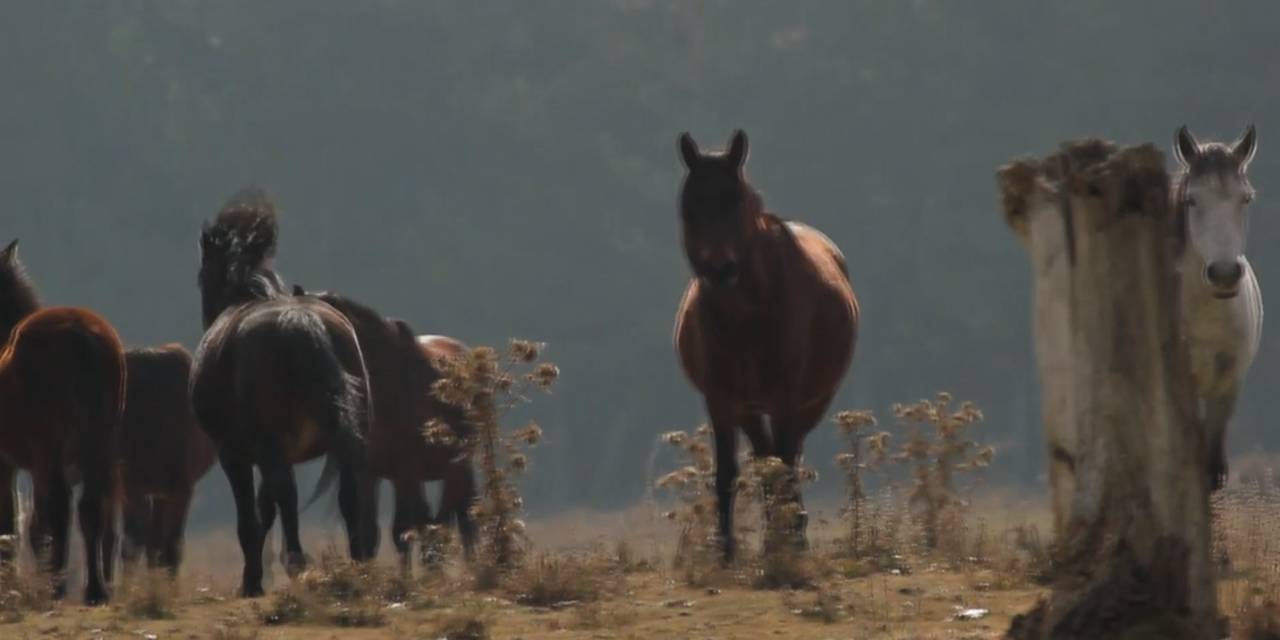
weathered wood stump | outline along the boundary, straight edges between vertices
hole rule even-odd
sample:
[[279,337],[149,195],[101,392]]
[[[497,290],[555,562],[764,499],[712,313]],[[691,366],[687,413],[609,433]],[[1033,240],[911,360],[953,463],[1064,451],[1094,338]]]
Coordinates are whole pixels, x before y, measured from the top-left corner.
[[1017,161],[998,170],[1005,219],[1028,250],[1035,277],[1034,329],[1035,349],[1042,383],[1044,428],[1049,449],[1055,525],[1055,569],[1052,593],[1032,611],[1016,618],[1006,637],[1019,639],[1220,638],[1214,569],[1210,551],[1210,517],[1206,438],[1195,417],[1188,356],[1179,321],[1179,273],[1175,267],[1174,222],[1163,155],[1153,146],[1121,147],[1098,139],[1067,143],[1046,159]]

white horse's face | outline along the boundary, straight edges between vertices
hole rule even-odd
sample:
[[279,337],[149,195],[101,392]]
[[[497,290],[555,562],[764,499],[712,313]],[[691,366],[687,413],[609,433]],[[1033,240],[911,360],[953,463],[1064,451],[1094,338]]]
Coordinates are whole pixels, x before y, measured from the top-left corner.
[[1205,175],[1188,181],[1184,204],[1186,208],[1188,245],[1203,261],[1202,277],[1214,290],[1217,297],[1232,297],[1238,293],[1239,282],[1244,272],[1244,261],[1248,223],[1248,208],[1255,194],[1244,176],[1240,175]]
[[1232,145],[1197,143],[1185,127],[1179,131],[1176,148],[1179,158],[1187,172],[1180,194],[1186,217],[1187,248],[1201,261],[1201,276],[1218,298],[1231,298],[1238,294],[1240,282],[1245,272],[1244,260],[1248,227],[1248,208],[1254,197],[1254,191],[1246,176],[1246,170],[1256,148],[1256,135],[1251,127],[1242,138]]

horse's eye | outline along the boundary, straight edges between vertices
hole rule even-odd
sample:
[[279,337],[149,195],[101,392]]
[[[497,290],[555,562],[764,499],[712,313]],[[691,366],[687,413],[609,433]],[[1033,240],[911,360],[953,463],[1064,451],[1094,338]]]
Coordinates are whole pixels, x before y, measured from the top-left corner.
[[1191,196],[1187,196],[1185,200],[1185,205],[1189,208],[1195,207],[1197,203],[1196,199]]

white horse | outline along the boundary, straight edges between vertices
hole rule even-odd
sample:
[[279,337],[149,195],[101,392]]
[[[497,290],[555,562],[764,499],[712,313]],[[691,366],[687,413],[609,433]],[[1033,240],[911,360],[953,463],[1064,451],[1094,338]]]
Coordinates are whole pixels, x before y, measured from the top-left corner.
[[1251,125],[1235,143],[1199,143],[1184,125],[1176,132],[1174,149],[1181,168],[1172,180],[1172,196],[1179,226],[1182,316],[1189,348],[1192,374],[1197,395],[1198,416],[1207,431],[1210,454],[1208,471],[1213,489],[1221,488],[1226,478],[1225,436],[1244,378],[1259,348],[1263,316],[1262,298],[1257,279],[1245,255],[1249,205],[1255,196],[1246,172],[1256,150],[1256,131]]

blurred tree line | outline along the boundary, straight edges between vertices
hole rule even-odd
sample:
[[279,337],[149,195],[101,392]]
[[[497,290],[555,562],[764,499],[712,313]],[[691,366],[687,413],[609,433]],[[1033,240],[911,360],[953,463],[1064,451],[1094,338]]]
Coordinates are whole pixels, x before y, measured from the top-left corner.
[[[1252,170],[1258,189],[1251,257],[1263,283],[1280,282],[1280,258],[1268,254],[1280,233],[1267,192],[1280,166],[1280,155],[1268,152],[1280,87],[1269,79],[1280,52],[1270,31],[1280,6],[1260,0],[1210,6],[1199,2],[958,3],[939,0],[770,2],[647,0],[431,2],[383,0],[6,2],[0,35],[0,235],[22,237],[22,252],[48,303],[87,305],[107,313],[132,345],[180,341],[193,348],[200,331],[195,275],[199,224],[242,184],[257,181],[276,193],[284,212],[279,268],[290,281],[351,294],[428,332],[453,335],[472,343],[502,343],[511,335],[547,341],[565,376],[557,393],[532,410],[547,427],[547,443],[535,455],[528,493],[530,509],[627,504],[643,494],[660,432],[701,422],[701,403],[682,378],[669,345],[673,313],[688,273],[678,246],[674,199],[681,173],[673,141],[686,128],[705,146],[723,145],[733,127],[744,127],[753,139],[749,170],[773,211],[810,222],[828,233],[846,252],[865,318],[854,370],[835,406],[878,409],[945,389],[982,405],[989,421],[980,429],[1001,451],[990,481],[1038,488],[1043,466],[1036,387],[1029,335],[1029,272],[1023,253],[998,216],[992,171],[1013,156],[1049,151],[1060,139],[1091,134],[1163,145],[1184,121],[1203,138],[1233,137],[1250,121],[1258,124],[1263,147]],[[1280,374],[1279,331],[1269,332],[1230,439],[1235,452],[1275,443],[1260,397]],[[197,518],[227,516],[225,482],[216,470],[204,484]],[[808,461],[829,469],[835,431],[826,425],[808,442]]]

